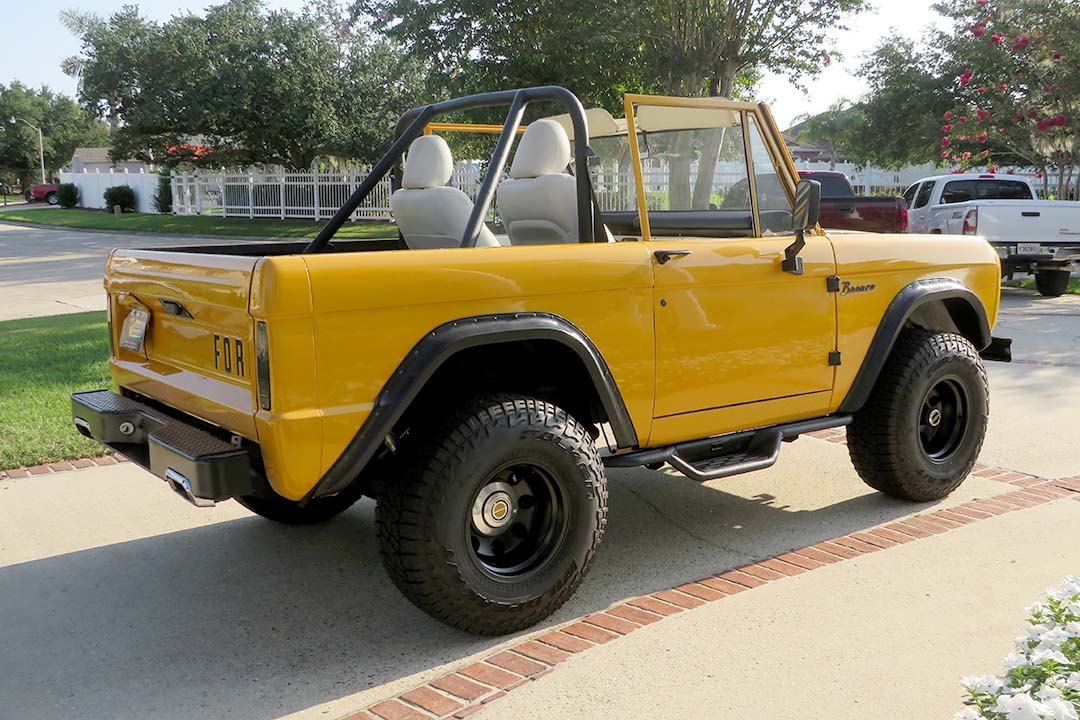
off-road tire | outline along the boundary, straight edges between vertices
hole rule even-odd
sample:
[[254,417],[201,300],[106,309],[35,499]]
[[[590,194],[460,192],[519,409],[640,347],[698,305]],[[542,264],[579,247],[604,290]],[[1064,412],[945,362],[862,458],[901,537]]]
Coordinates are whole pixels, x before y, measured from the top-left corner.
[[1059,297],[1066,292],[1071,273],[1068,268],[1061,269],[1039,270],[1035,272],[1035,280],[1037,289],[1040,295],[1047,297]]
[[[517,631],[543,620],[565,603],[581,582],[605,531],[608,490],[603,466],[588,429],[563,410],[550,403],[529,397],[500,394],[474,398],[441,422],[433,422],[421,431],[409,433],[416,439],[398,447],[403,467],[397,478],[388,477],[377,504],[376,515],[381,554],[388,574],[407,599],[432,616],[466,632],[482,635],[499,635]],[[562,537],[529,575],[498,578],[483,567],[469,536],[469,521],[474,515],[473,502],[492,476],[511,463],[540,463],[549,469],[566,511]]]
[[348,509],[363,496],[359,485],[355,483],[336,495],[312,499],[302,508],[298,502],[274,494],[270,491],[260,495],[250,495],[236,498],[237,502],[249,510],[256,514],[279,523],[291,525],[303,525],[320,523],[338,515]]
[[[857,412],[847,430],[849,454],[860,477],[871,487],[890,496],[917,502],[937,500],[948,495],[966,479],[977,459],[984,439],[989,411],[986,373],[978,353],[970,341],[960,335],[913,328],[902,332],[864,407]],[[941,382],[957,384],[966,395],[966,425],[961,436],[955,441],[955,450],[936,461],[928,454],[919,433],[928,393]]]

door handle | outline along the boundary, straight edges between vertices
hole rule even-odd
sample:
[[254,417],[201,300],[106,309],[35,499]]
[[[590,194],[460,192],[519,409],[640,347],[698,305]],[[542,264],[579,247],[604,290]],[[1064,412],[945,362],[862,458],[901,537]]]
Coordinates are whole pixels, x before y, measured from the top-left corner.
[[660,265],[664,265],[673,258],[687,256],[692,254],[692,250],[654,250],[654,255]]

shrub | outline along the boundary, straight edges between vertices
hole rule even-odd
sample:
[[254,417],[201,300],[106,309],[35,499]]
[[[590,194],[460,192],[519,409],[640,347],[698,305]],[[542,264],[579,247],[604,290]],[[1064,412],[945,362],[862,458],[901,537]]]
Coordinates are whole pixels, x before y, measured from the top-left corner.
[[172,214],[172,208],[171,177],[161,174],[153,202],[155,210],[159,213],[164,214]]
[[1028,626],[1025,634],[1016,640],[1016,649],[1004,659],[1005,673],[1001,676],[965,677],[962,683],[967,694],[964,703],[967,707],[955,716],[956,720],[1012,720],[1019,719],[1074,720],[1080,707],[1080,587],[1080,578],[1068,577],[1062,587],[1048,589],[1046,598],[1028,608]]
[[57,194],[59,205],[64,208],[73,208],[77,206],[79,199],[78,187],[72,183],[62,183],[58,185]]
[[134,212],[136,208],[136,199],[134,191],[129,185],[120,185],[108,188],[104,193],[104,199],[107,209],[112,210],[113,207],[119,205],[123,212]]

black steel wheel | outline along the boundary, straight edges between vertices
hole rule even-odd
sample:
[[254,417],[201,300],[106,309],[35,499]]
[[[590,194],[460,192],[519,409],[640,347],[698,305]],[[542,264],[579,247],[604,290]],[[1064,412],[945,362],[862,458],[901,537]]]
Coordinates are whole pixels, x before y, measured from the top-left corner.
[[410,433],[412,440],[399,446],[400,475],[386,478],[376,510],[382,558],[389,575],[407,598],[430,615],[464,631],[485,635],[506,634],[535,624],[559,608],[579,585],[600,542],[606,521],[607,493],[603,467],[588,429],[560,408],[538,399],[507,395],[478,397],[443,422]]
[[1070,268],[1064,268],[1042,269],[1036,271],[1035,276],[1037,290],[1042,296],[1049,297],[1059,297],[1066,292],[1071,275]]
[[977,350],[965,337],[955,334],[910,327],[901,334],[866,404],[857,412],[847,431],[849,454],[860,477],[873,488],[894,497],[921,502],[943,498],[957,488],[969,474],[981,450],[989,412],[986,374]]

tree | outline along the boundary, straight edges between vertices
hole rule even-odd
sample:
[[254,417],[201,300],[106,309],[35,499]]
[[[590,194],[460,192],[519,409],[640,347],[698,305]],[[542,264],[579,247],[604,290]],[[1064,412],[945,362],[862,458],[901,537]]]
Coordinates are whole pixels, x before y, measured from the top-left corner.
[[70,161],[76,146],[109,146],[108,128],[69,98],[45,88],[34,90],[16,82],[8,86],[0,85],[0,166],[4,171],[18,176],[24,187],[30,184],[38,177],[39,151],[37,133],[22,123],[9,123],[10,118],[17,117],[41,128],[47,174],[53,176]]
[[830,151],[830,169],[834,169],[839,154],[858,161],[863,159],[862,147],[855,139],[859,129],[866,124],[860,108],[852,105],[850,100],[842,99],[836,102],[826,111],[805,119],[798,139],[826,146]]
[[964,69],[953,76],[954,105],[945,113],[940,143],[942,159],[948,159],[964,168],[1004,165],[1034,166],[1044,177],[1044,187],[1049,188],[1049,174],[1054,173],[1056,194],[1064,195],[1080,162],[1080,17],[1072,0],[1002,0],[991,7],[986,1],[970,4],[949,0],[938,8],[957,20],[957,31],[951,42],[950,52],[963,62]]
[[80,77],[80,100],[116,124],[114,152],[167,163],[184,162],[199,164],[267,163],[307,169],[319,156],[374,160],[388,142],[396,117],[419,101],[425,64],[403,56],[392,42],[373,34],[362,21],[349,21],[334,0],[309,3],[302,11],[267,10],[261,0],[233,0],[208,8],[204,16],[187,14],[158,25],[141,17],[133,6],[106,18],[68,13],[68,25],[83,40],[82,54],[65,62],[65,70]]

